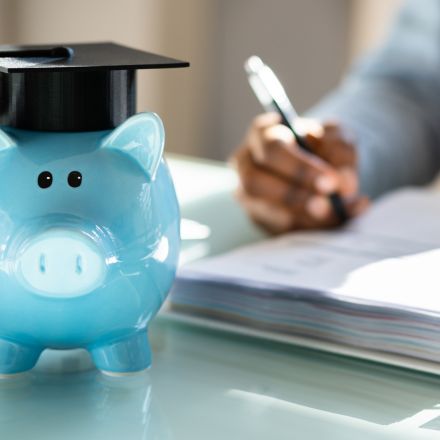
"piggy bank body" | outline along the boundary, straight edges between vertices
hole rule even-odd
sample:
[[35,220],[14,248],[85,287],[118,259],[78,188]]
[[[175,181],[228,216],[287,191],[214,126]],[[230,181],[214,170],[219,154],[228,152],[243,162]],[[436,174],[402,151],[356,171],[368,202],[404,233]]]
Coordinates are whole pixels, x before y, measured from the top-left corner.
[[45,348],[59,349],[86,348],[98,369],[115,373],[134,372],[147,368],[151,361],[147,332],[147,326],[162,304],[173,281],[178,258],[179,244],[179,212],[173,184],[162,157],[164,137],[161,121],[154,113],[137,114],[113,131],[66,133],[26,131],[4,127],[0,134],[0,374],[13,374],[32,368]]

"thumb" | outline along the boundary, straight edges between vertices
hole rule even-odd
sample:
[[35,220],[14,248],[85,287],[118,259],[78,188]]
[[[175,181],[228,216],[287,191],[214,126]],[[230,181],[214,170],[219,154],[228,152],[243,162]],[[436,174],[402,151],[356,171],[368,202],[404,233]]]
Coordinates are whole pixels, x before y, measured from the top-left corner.
[[325,123],[320,130],[309,131],[306,135],[306,140],[313,152],[330,164],[337,168],[348,166],[351,167],[356,167],[357,159],[357,154],[355,145],[349,137],[337,123]]

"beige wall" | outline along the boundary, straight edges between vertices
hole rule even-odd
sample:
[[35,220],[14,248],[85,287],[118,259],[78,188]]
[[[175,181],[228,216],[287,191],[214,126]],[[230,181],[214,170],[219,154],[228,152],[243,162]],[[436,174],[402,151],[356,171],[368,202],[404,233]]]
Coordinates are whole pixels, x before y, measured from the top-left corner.
[[191,68],[177,71],[164,71],[160,72],[163,87],[162,92],[163,101],[157,103],[167,129],[167,145],[172,151],[197,155],[208,156],[206,147],[209,143],[212,131],[216,127],[216,122],[211,116],[215,93],[217,86],[216,67],[216,47],[217,41],[216,24],[218,20],[218,0],[187,0],[183,1],[169,0],[159,0],[162,8],[161,49],[165,54],[190,61]]
[[[174,0],[0,0],[0,43],[38,43],[109,40],[191,61],[191,68],[156,72],[144,71],[138,74],[139,93],[138,110],[153,109],[163,117],[167,131],[167,150],[221,158],[225,157],[238,141],[252,116],[260,110],[247,86],[242,67],[245,57],[253,53],[261,54],[280,75],[299,110],[303,110],[336,84],[351,59],[381,38],[398,0],[270,0],[186,0],[182,2]],[[313,22],[313,32],[309,31]]]
[[186,71],[182,69],[166,71],[139,71],[138,76],[138,110],[153,110],[161,114],[166,124],[169,149],[182,152],[203,153],[197,149],[204,144],[203,132],[200,128],[200,115],[208,114],[209,94],[212,87],[210,81],[209,42],[211,25],[215,20],[213,3],[205,0],[187,0],[183,2],[167,0],[0,0],[0,35],[1,43],[15,43],[19,44],[34,43],[102,41],[114,41],[144,50],[154,51],[178,58],[189,59],[192,64],[191,70]]
[[[117,1],[95,0],[1,0],[1,27],[6,24],[5,32],[1,35],[3,43],[32,44],[58,42],[117,41],[134,47],[143,48],[147,45],[154,50],[160,50],[160,33],[158,27],[160,20],[160,1],[131,0]],[[159,100],[160,88],[157,77],[151,75],[148,90],[145,86],[146,81],[140,81],[140,101]]]
[[8,43],[13,41],[14,36],[16,29],[16,24],[15,3],[10,0],[0,0],[0,41],[3,43]]

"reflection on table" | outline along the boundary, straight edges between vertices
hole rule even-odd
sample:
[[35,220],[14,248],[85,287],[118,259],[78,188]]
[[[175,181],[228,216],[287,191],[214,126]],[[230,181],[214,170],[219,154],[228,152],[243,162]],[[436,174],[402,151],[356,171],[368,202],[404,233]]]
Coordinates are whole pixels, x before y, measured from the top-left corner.
[[119,378],[107,377],[94,370],[86,353],[80,351],[69,353],[47,352],[34,372],[0,382],[0,439],[131,439],[268,439],[318,439],[432,439],[440,437],[440,378],[316,352],[308,350],[210,331],[202,331],[158,318],[150,331],[154,352],[153,367],[148,371],[135,376]]

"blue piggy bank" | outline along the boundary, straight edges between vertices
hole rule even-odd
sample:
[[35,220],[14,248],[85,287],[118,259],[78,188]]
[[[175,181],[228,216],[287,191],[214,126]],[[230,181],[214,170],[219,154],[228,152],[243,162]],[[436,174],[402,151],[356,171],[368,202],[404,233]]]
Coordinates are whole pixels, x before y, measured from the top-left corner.
[[151,356],[147,335],[147,326],[160,308],[174,279],[179,250],[179,210],[172,181],[163,159],[164,131],[160,118],[155,113],[142,113],[132,117],[112,131],[84,132],[47,132],[29,131],[5,127],[0,132],[0,374],[15,374],[32,368],[45,348],[60,349],[83,348],[88,350],[97,368],[108,373],[123,373],[140,371],[150,366]]

